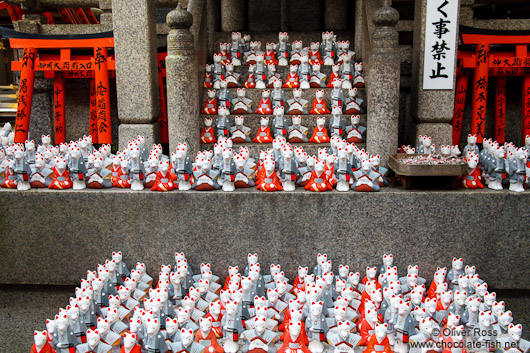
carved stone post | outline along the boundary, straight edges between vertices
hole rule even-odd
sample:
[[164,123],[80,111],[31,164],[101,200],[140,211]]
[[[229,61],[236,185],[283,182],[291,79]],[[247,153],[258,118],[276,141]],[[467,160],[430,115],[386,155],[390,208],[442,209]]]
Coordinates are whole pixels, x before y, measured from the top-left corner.
[[194,48],[194,39],[190,31],[193,21],[193,16],[179,5],[176,10],[171,11],[167,16],[167,24],[170,29],[167,40],[168,54],[166,58],[166,70],[168,117],[168,127],[170,147],[170,152],[175,152],[177,143],[187,143],[189,153],[194,154],[198,152],[200,147],[200,132],[199,107],[198,66]]
[[372,37],[372,48],[366,80],[368,105],[367,114],[367,151],[372,154],[379,154],[381,158],[381,165],[387,166],[389,155],[397,153],[398,141],[398,125],[400,82],[400,59],[398,49],[398,33],[396,27],[399,20],[399,13],[389,5],[390,0],[385,0],[383,6],[375,12],[373,20],[375,27]]
[[141,135],[145,136],[147,147],[159,141],[159,126],[156,122],[159,113],[156,38],[156,29],[154,21],[155,4],[150,0],[112,0],[116,64],[116,80],[118,99],[118,114],[121,124],[119,128],[119,141],[120,149],[126,146],[129,140]]
[[221,23],[222,31],[241,31],[245,29],[245,19],[246,15],[245,6],[246,1],[242,0],[221,0]]

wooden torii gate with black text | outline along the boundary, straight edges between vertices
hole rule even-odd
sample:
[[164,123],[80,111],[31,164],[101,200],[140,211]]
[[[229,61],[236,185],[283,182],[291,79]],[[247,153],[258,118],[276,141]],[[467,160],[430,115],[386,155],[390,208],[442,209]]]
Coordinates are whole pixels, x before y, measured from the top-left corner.
[[[523,76],[522,136],[530,135],[530,57],[528,53],[528,46],[530,42],[530,31],[496,31],[479,29],[461,26],[460,33],[463,45],[475,45],[475,51],[458,50],[456,92],[453,121],[453,144],[459,144],[460,140],[468,82],[468,78],[472,73],[473,83],[471,127],[471,134],[477,134],[477,143],[482,143],[484,138],[489,76],[496,76],[495,103],[494,139],[500,143],[505,143],[506,103],[506,76]],[[492,46],[499,50],[491,51]],[[510,46],[504,50],[503,46]]]

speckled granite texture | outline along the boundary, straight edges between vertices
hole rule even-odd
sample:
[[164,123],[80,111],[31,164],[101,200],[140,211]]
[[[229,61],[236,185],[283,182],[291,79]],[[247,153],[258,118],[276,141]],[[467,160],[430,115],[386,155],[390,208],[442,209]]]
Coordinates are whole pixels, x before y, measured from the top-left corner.
[[152,124],[121,124],[118,129],[120,138],[119,139],[119,148],[122,149],[127,146],[128,142],[135,139],[139,136],[145,136],[145,146],[151,146],[156,143],[156,144],[160,143],[160,130],[159,123],[157,122]]
[[389,156],[396,152],[398,145],[399,95],[400,91],[400,59],[397,51],[398,45],[398,33],[395,27],[399,18],[398,12],[391,7],[385,6],[376,11],[373,22],[376,26],[373,34],[372,45],[372,53],[368,67],[366,83],[367,87],[367,104],[369,108],[367,114],[367,150],[377,152],[381,158],[381,165],[387,166]]
[[281,0],[271,0],[267,1],[255,0],[248,0],[248,26],[250,31],[272,31],[279,32],[281,29]]
[[168,125],[168,131],[171,151],[175,151],[177,143],[185,142],[188,146],[189,153],[194,155],[199,150],[200,136],[199,101],[198,64],[194,49],[194,40],[190,30],[193,20],[190,13],[181,9],[177,9],[168,14],[168,25],[171,29],[168,38],[168,55],[165,60],[166,66]]
[[245,29],[246,7],[246,1],[242,0],[221,0],[221,26],[223,31],[241,31]]
[[249,251],[258,251],[264,264],[282,262],[288,278],[294,278],[297,264],[314,265],[316,252],[331,253],[335,266],[342,262],[360,270],[368,265],[380,265],[382,252],[395,253],[398,269],[410,264],[418,264],[422,275],[430,280],[434,266],[449,265],[453,255],[463,257],[466,264],[476,264],[478,272],[492,287],[502,289],[530,289],[527,263],[530,255],[528,227],[530,192],[520,194],[489,191],[405,191],[388,187],[379,193],[313,193],[306,191],[268,193],[249,190],[232,192],[133,192],[129,190],[86,191],[68,191],[32,190],[25,192],[0,189],[0,268],[9,269],[0,272],[0,283],[54,284],[75,285],[86,271],[107,258],[113,250],[124,250],[126,263],[145,261],[151,274],[156,274],[160,263],[172,262],[175,250],[185,251],[192,266],[198,266],[201,261],[210,261],[215,272],[230,265],[243,264]]
[[121,122],[131,124],[153,123],[158,116],[159,109],[158,102],[158,86],[156,42],[156,24],[152,20],[155,15],[155,3],[150,0],[113,0],[113,25],[115,44],[119,118]]

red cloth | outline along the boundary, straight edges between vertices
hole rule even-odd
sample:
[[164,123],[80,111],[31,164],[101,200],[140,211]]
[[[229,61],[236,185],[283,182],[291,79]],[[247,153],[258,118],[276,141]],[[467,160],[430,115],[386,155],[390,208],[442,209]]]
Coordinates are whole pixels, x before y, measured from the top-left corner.
[[[201,142],[204,143],[213,143],[217,142],[217,141],[213,127],[204,127],[201,132]],[[205,136],[205,134],[210,134],[209,136]]]
[[370,325],[370,323],[365,320],[363,320],[359,325],[358,329],[361,337],[361,340],[358,345],[363,346],[367,345],[368,341],[369,341],[371,336],[370,331],[373,331],[375,328],[375,324],[374,326]]
[[[222,338],[223,336],[222,326],[217,327],[213,327],[212,325],[212,331],[215,334],[216,338]],[[224,316],[220,313],[218,316],[217,320],[213,317],[211,313],[208,313],[206,316],[207,319],[209,317],[212,322],[212,324],[216,322],[218,322],[220,325],[223,317]]]
[[[213,78],[212,74],[205,73],[204,78],[204,83],[203,87],[206,88],[213,88]],[[207,80],[205,79],[209,79],[209,81]]]
[[16,178],[13,180],[8,180],[9,175],[10,176],[13,176],[14,174],[9,168],[5,175],[5,179],[1,186],[4,188],[17,188],[17,183]]
[[255,88],[256,84],[255,77],[253,73],[249,73],[247,77],[246,81],[243,85],[243,87],[248,88]]
[[[267,176],[265,171],[263,177],[260,181],[258,185],[256,187],[258,190],[271,192],[274,191],[281,191],[284,189],[283,188],[279,179],[276,173],[277,172],[273,172],[271,176]],[[267,183],[267,179],[271,179],[271,181]]]
[[[156,179],[155,183],[151,189],[153,191],[171,191],[178,188],[178,186],[173,181],[177,178],[176,175],[168,171],[164,176],[160,170],[158,173],[157,171]],[[167,182],[162,182],[162,179],[167,179]]]
[[328,83],[326,87],[329,88],[333,88],[333,82],[339,80],[340,82],[341,78],[340,74],[338,75],[331,73],[329,79]]
[[273,113],[271,100],[268,98],[266,99],[262,98],[259,103],[258,106],[258,107],[255,112],[255,114],[258,114],[269,115]]
[[[212,98],[214,99],[207,99],[202,110],[201,109],[201,114],[213,115],[217,114],[218,110],[218,103],[216,98]],[[213,107],[208,108],[208,105],[213,105]]]
[[[377,339],[374,332],[369,341],[367,343],[365,351],[367,353],[377,352],[378,353],[393,353],[390,346],[389,342],[388,337],[385,337],[380,343]],[[377,351],[376,346],[384,346],[384,350],[378,350]]]
[[334,165],[331,167],[329,167],[326,163],[324,172],[327,176],[328,180],[333,187],[334,187],[337,185],[337,181],[334,174]]
[[[330,114],[330,112],[326,105],[326,103],[324,99],[323,98],[321,99],[315,98],[312,105],[311,109],[309,112],[309,114],[321,115],[324,114]],[[323,106],[319,108],[316,106],[318,105],[320,104]]]
[[[61,175],[58,171],[54,165],[53,170],[54,173],[53,177],[52,182],[49,187],[51,189],[68,189],[72,187],[73,185],[69,174],[67,170],[65,170]],[[57,179],[62,177],[66,178],[65,179],[64,181],[60,181]]]
[[278,65],[278,61],[276,55],[277,54],[273,51],[269,52],[266,51],[264,55],[265,61],[264,59],[264,64],[266,65],[275,64],[273,65]]
[[301,289],[301,288],[304,283],[303,284],[303,279],[300,279],[299,276],[297,276],[294,281],[293,284],[293,293],[296,295],[298,295],[298,293]]
[[[462,177],[462,184],[464,188],[471,189],[475,189],[479,188],[483,190],[484,186],[481,181],[481,175],[480,168],[476,167],[473,172],[467,174]],[[467,180],[465,176],[469,176],[473,177],[473,180]]]
[[[255,138],[254,137],[253,142],[262,143],[272,143],[273,138],[272,137],[271,132],[269,127],[268,126],[264,128],[261,127],[259,128]],[[263,134],[264,132],[265,136],[260,136],[262,132]]]
[[[136,344],[130,352],[131,353],[141,353],[141,346],[137,344]],[[125,353],[126,351],[125,352],[125,348],[126,347],[122,346],[120,352],[121,353]]]
[[30,353],[55,353],[54,349],[51,346],[48,342],[47,342],[40,351],[37,351],[35,344],[33,344],[31,349]]
[[111,181],[114,187],[117,182],[118,182],[120,173],[121,171],[121,167],[119,166],[116,167],[113,163],[110,170],[111,172]]
[[290,73],[287,77],[282,87],[285,88],[299,88],[300,86],[299,77],[297,73],[293,74]]
[[198,343],[202,340],[209,340],[210,342],[210,346],[206,347],[205,348],[204,352],[206,352],[210,353],[210,347],[214,348],[214,353],[224,353],[224,349],[218,344],[216,334],[212,328],[209,333],[206,337],[204,337],[203,332],[199,329],[196,334],[195,338],[195,342]]
[[[317,126],[316,126],[313,131],[312,135],[309,141],[309,142],[316,143],[328,143],[330,140],[326,127],[322,127],[322,129],[321,129]],[[318,133],[321,132],[324,134],[321,136],[317,136],[317,132]]]
[[324,65],[324,63],[321,57],[321,53],[317,50],[316,52],[309,51],[308,55],[309,59],[308,63],[311,65],[318,63],[321,65]]
[[[304,188],[307,190],[318,192],[329,191],[327,190],[332,190],[332,185],[331,185],[325,172],[322,173],[321,176],[317,176],[316,171],[312,171],[311,177],[309,181]],[[318,183],[314,180],[317,179],[322,179],[322,182]]]
[[[118,176],[115,183],[113,181],[113,187],[124,188],[130,188],[131,186],[131,182],[129,177],[127,173],[124,173],[121,167],[119,168],[118,169]],[[125,180],[121,178],[123,177],[121,176],[127,176],[127,178]]]

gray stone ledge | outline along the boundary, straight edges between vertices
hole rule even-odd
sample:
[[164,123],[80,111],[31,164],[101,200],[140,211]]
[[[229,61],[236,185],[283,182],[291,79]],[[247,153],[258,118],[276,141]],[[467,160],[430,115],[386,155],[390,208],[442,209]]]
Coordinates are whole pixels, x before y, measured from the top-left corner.
[[161,263],[172,263],[174,251],[185,251],[194,270],[203,261],[210,261],[215,272],[223,274],[228,265],[245,265],[247,252],[259,252],[262,265],[280,262],[288,278],[294,278],[297,264],[313,266],[317,252],[328,252],[335,269],[340,263],[349,264],[353,270],[362,271],[368,265],[380,265],[382,253],[393,252],[399,271],[405,271],[408,264],[419,264],[421,276],[431,279],[436,266],[450,266],[453,256],[463,257],[466,264],[477,265],[477,272],[495,289],[530,289],[527,262],[530,254],[528,233],[530,193],[518,194],[507,192],[455,190],[451,191],[411,191],[388,187],[378,194],[328,192],[319,194],[305,191],[267,193],[250,189],[233,192],[134,192],[129,190],[83,191],[30,190],[26,193],[0,189],[0,268],[9,269],[0,273],[0,283],[77,285],[81,277],[116,250],[124,250],[124,261],[130,265],[136,261],[146,262],[150,274],[155,276]]

